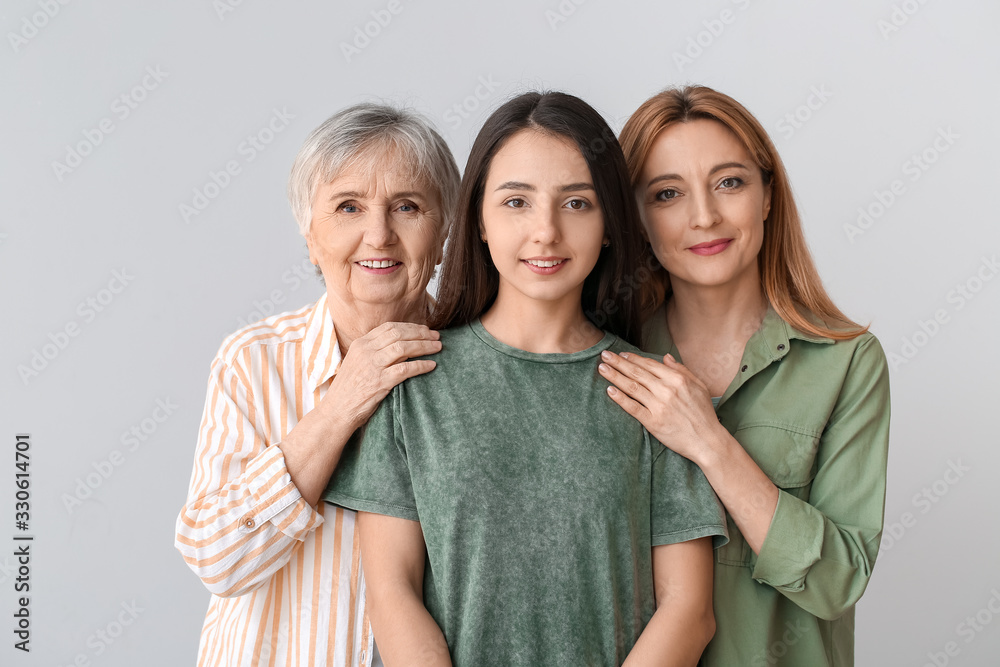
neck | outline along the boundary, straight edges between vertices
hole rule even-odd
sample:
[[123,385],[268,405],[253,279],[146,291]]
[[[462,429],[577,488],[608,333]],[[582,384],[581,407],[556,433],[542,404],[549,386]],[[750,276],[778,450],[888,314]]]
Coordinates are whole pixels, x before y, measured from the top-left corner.
[[358,338],[365,335],[375,328],[387,322],[410,322],[425,325],[430,308],[430,296],[425,292],[412,302],[404,301],[392,304],[371,304],[341,299],[328,290],[327,307],[334,325],[338,342],[342,355],[346,355],[352,343]]
[[672,286],[672,294],[666,308],[668,326],[675,345],[681,348],[685,342],[695,340],[703,342],[741,340],[745,342],[759,327],[767,311],[768,303],[755,273],[752,280],[744,280],[735,285],[703,286],[680,282]]
[[580,301],[581,291],[557,301],[546,301],[527,298],[510,298],[502,283],[496,301],[480,319],[488,332],[498,340],[512,347],[535,353],[571,353],[586,349],[598,343],[604,334],[585,317]]

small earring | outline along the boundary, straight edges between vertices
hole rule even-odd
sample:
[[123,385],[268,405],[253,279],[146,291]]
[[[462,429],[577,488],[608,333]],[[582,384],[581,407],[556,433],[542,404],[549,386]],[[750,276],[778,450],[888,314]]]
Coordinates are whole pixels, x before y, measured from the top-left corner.
[[601,246],[606,248],[610,246],[610,240],[605,239]]

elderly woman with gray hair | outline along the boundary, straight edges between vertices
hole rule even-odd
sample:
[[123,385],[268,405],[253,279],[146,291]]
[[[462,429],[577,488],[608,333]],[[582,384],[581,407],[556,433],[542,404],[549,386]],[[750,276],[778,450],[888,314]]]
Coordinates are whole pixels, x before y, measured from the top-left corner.
[[177,519],[175,545],[212,594],[200,642],[198,665],[275,665],[346,666],[380,664],[365,613],[366,598],[353,512],[318,502],[351,434],[367,420],[392,387],[407,378],[433,370],[435,362],[418,358],[440,350],[439,335],[424,325],[431,303],[426,287],[441,257],[460,182],[456,163],[444,140],[415,113],[364,103],[336,113],[308,136],[295,161],[289,181],[289,199],[312,262],[322,271],[327,293],[313,305],[260,321],[227,337],[213,362],[187,503]]

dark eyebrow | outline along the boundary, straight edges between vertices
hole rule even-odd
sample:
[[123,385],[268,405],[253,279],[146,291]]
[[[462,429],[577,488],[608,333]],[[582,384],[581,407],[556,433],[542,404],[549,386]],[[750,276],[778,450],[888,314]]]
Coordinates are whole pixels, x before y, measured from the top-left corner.
[[[729,162],[717,165],[710,170],[709,175],[711,175],[719,171],[732,168],[737,168],[749,171],[748,167],[742,163],[736,162]],[[647,188],[657,183],[662,181],[679,180],[683,180],[679,174],[673,173],[668,173],[657,176],[648,181]]]
[[496,188],[496,191],[505,190],[518,190],[535,191],[536,189],[531,185],[526,183],[515,181],[507,181]]
[[[523,182],[513,181],[508,181],[497,187],[495,191],[506,190],[522,190],[534,192],[536,188],[529,184]],[[594,186],[590,183],[584,182],[579,182],[566,185],[560,188],[560,192],[569,192],[587,190],[594,190]]]

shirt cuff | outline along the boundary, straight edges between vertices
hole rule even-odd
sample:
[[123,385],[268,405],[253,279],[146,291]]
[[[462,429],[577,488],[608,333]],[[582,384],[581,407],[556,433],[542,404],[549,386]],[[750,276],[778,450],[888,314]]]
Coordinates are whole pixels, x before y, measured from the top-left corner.
[[811,567],[821,559],[824,530],[824,517],[820,512],[807,503],[779,489],[778,502],[768,532],[753,568],[752,577],[757,581],[785,591],[796,592],[804,590],[806,577]]
[[323,522],[323,516],[307,503],[291,479],[286,466],[283,453],[278,445],[270,445],[252,461],[246,471],[250,496],[249,505],[240,520],[240,533],[251,533],[266,522],[271,522],[286,535],[300,541]]

